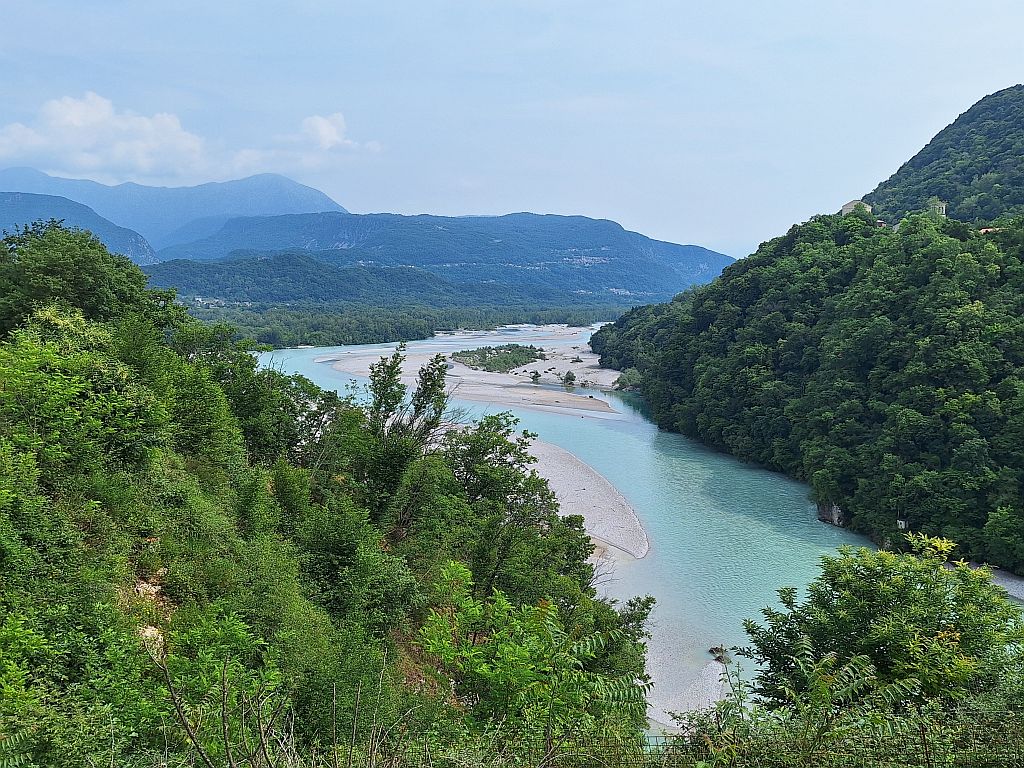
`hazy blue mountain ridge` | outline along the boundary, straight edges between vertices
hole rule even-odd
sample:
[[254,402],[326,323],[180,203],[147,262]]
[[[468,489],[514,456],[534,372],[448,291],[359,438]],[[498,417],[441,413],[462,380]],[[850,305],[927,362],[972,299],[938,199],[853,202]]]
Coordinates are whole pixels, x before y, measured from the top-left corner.
[[344,212],[343,208],[324,193],[277,174],[262,174],[225,182],[212,182],[188,187],[159,187],[128,183],[111,186],[84,179],[70,179],[52,176],[31,168],[11,168],[0,171],[0,190],[24,192],[62,196],[89,206],[102,216],[121,226],[137,230],[158,248],[178,242],[176,232],[185,226],[186,237],[207,235],[210,230],[194,229],[196,220],[262,215],[329,211]]
[[[57,178],[26,167],[0,171],[0,189],[51,196],[16,214],[10,223],[25,224],[34,219],[65,218],[71,225],[95,229],[105,243],[141,264],[175,260],[174,266],[151,272],[155,282],[180,288],[183,294],[244,302],[350,301],[354,291],[365,300],[376,283],[382,296],[405,302],[416,301],[415,286],[424,291],[422,302],[436,306],[460,303],[618,306],[668,299],[692,285],[706,283],[734,260],[708,249],[653,240],[609,220],[573,216],[515,213],[502,216],[449,217],[428,215],[350,214],[321,192],[276,175],[265,174],[235,181],[176,188],[152,187],[131,183],[110,186],[87,180]],[[353,267],[372,270],[349,274],[357,283],[348,286],[339,272]],[[91,210],[95,220],[67,207],[72,199]],[[217,262],[227,259],[231,265],[206,268],[181,262]],[[135,229],[134,237],[113,231],[121,226]],[[393,290],[384,290],[387,280],[398,281]],[[145,239],[160,248],[155,254]]]
[[228,220],[217,234],[191,243],[161,249],[159,258],[207,261],[302,249],[318,260],[334,266],[418,267],[457,285],[501,284],[526,290],[530,294],[590,296],[624,302],[667,298],[692,285],[709,281],[734,259],[696,245],[680,245],[653,240],[625,229],[615,222],[584,217],[520,213],[491,217],[447,217],[424,215],[317,213]]
[[157,260],[155,252],[146,238],[133,230],[118,226],[98,214],[86,205],[58,196],[16,192],[0,192],[0,230],[12,232],[35,221],[55,219],[63,220],[65,225],[90,231],[113,252],[119,253],[142,265],[151,264]]

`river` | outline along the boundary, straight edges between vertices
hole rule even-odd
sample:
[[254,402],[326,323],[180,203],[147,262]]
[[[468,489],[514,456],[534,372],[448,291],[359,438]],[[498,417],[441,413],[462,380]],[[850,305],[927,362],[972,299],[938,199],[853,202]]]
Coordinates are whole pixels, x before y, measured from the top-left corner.
[[[817,573],[819,558],[843,544],[867,544],[867,539],[819,522],[804,484],[712,451],[686,437],[661,431],[645,417],[632,399],[615,393],[590,393],[611,403],[618,413],[581,415],[570,412],[552,412],[460,402],[475,415],[509,409],[519,418],[522,427],[567,450],[605,476],[632,503],[648,533],[652,550],[642,559],[621,558],[601,588],[612,599],[650,593],[658,600],[651,619],[648,668],[655,685],[650,697],[652,717],[664,723],[709,662],[709,647],[742,645],[746,638],[741,624],[745,618],[759,618],[761,607],[776,604],[775,591],[782,586],[804,587]],[[342,389],[355,378],[315,359],[349,349],[378,350],[383,356],[395,348],[393,344],[279,350],[262,356],[261,361],[307,377],[324,388]],[[409,350],[446,353],[492,344],[540,342],[541,330],[528,326],[440,336],[408,344]],[[589,329],[557,343],[578,344],[589,339]]]

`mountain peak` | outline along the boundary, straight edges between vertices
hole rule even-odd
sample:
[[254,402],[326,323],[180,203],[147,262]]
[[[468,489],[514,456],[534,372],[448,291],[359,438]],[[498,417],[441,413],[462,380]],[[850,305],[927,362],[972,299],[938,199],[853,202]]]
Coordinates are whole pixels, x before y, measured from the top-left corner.
[[1024,212],[1024,85],[1019,84],[998,91],[981,99],[940,132],[919,152],[865,198],[877,214],[891,220],[899,220],[908,212],[927,209],[931,198],[936,197],[946,203],[949,217],[967,221],[988,221],[1006,214]]
[[279,174],[265,173],[234,180],[179,187],[158,187],[129,182],[112,186],[85,179],[73,179],[50,175],[32,168],[21,167],[0,170],[0,190],[59,196],[82,203],[116,224],[138,231],[157,247],[164,247],[182,241],[174,239],[178,231],[193,232],[204,229],[199,221],[208,222],[242,216],[260,216],[299,213],[346,212],[344,208],[322,192]]

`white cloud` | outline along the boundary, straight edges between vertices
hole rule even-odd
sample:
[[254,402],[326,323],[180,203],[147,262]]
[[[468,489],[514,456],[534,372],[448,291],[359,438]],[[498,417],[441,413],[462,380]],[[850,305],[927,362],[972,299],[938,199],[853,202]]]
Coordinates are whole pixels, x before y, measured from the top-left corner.
[[355,151],[379,152],[381,147],[375,140],[361,144],[348,138],[344,114],[312,115],[303,119],[296,133],[269,139],[264,146],[225,150],[184,128],[176,115],[165,112],[147,116],[117,109],[110,100],[90,91],[81,98],[67,96],[45,102],[32,121],[11,123],[0,127],[0,164],[31,165],[53,173],[117,182],[128,180],[155,183],[184,183],[228,177],[239,174],[269,171],[285,172],[329,168],[345,155]]
[[235,152],[232,161],[232,173],[245,174],[268,170],[286,170],[319,171],[332,169],[354,152],[378,153],[383,150],[379,141],[357,142],[347,137],[347,126],[343,113],[337,112],[328,115],[312,115],[303,119],[297,132],[277,137],[269,146],[262,148],[248,148]]
[[336,147],[355,146],[354,142],[346,138],[346,123],[342,113],[338,112],[327,116],[315,115],[305,118],[302,122],[302,131],[304,135],[312,139],[321,150],[328,150]]
[[204,163],[204,142],[200,137],[185,130],[176,115],[159,113],[149,117],[115,109],[111,101],[89,91],[83,98],[65,97],[44,102],[32,124],[13,123],[0,128],[0,160],[37,165],[69,172],[98,174],[106,177],[175,175],[180,168],[191,169]]

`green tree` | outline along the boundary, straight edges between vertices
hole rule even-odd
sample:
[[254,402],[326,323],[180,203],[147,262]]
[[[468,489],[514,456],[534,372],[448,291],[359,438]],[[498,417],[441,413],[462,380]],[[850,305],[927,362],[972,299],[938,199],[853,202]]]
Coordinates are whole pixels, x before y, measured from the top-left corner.
[[485,601],[472,597],[471,576],[467,568],[454,562],[447,566],[442,576],[449,597],[444,608],[432,611],[419,634],[423,649],[440,661],[442,673],[454,677],[454,695],[471,703],[473,715],[482,722],[506,720],[513,738],[528,744],[543,740],[546,754],[554,754],[560,745],[574,739],[630,737],[630,727],[645,719],[645,686],[630,676],[608,676],[590,671],[591,664],[620,630],[575,637],[563,627],[556,608],[549,603],[516,607],[497,589]]
[[173,304],[174,291],[147,289],[145,275],[125,257],[111,253],[87,231],[65,229],[58,221],[38,222],[0,240],[0,336],[5,335],[27,318],[35,308],[54,302],[61,302],[78,308],[87,319],[110,319],[133,311],[143,313],[164,325],[181,321],[185,313]]
[[989,572],[960,563],[946,566],[952,543],[912,534],[913,555],[843,547],[838,556],[822,558],[822,574],[809,585],[806,600],[798,603],[796,589],[789,588],[778,591],[784,610],[763,609],[764,623],[744,622],[752,645],[741,652],[760,666],[755,690],[771,706],[785,706],[795,692],[806,691],[810,683],[804,662],[812,663],[833,654],[840,664],[862,655],[869,661],[880,684],[915,680],[925,698],[959,698],[997,680],[1014,646],[1024,638],[1021,611],[1006,599],[1005,592],[992,584]]
[[447,364],[443,355],[436,355],[419,371],[416,386],[410,396],[407,385],[402,382],[402,367],[405,360],[405,346],[400,344],[393,354],[372,365],[370,371],[370,402],[366,409],[366,427],[372,440],[359,469],[362,479],[366,486],[366,501],[374,520],[379,520],[386,511],[403,475],[411,463],[431,447],[439,435],[448,403],[448,395],[445,383]]
[[592,591],[593,567],[586,561],[594,549],[579,516],[560,517],[557,500],[545,481],[530,466],[536,461],[530,453],[530,444],[535,435],[527,432],[515,434],[515,417],[508,413],[486,416],[469,429],[450,431],[445,437],[444,449],[446,460],[472,512],[475,531],[464,555],[472,570],[478,594],[485,595],[498,588],[516,601],[532,604],[546,598],[575,605],[585,593]]

